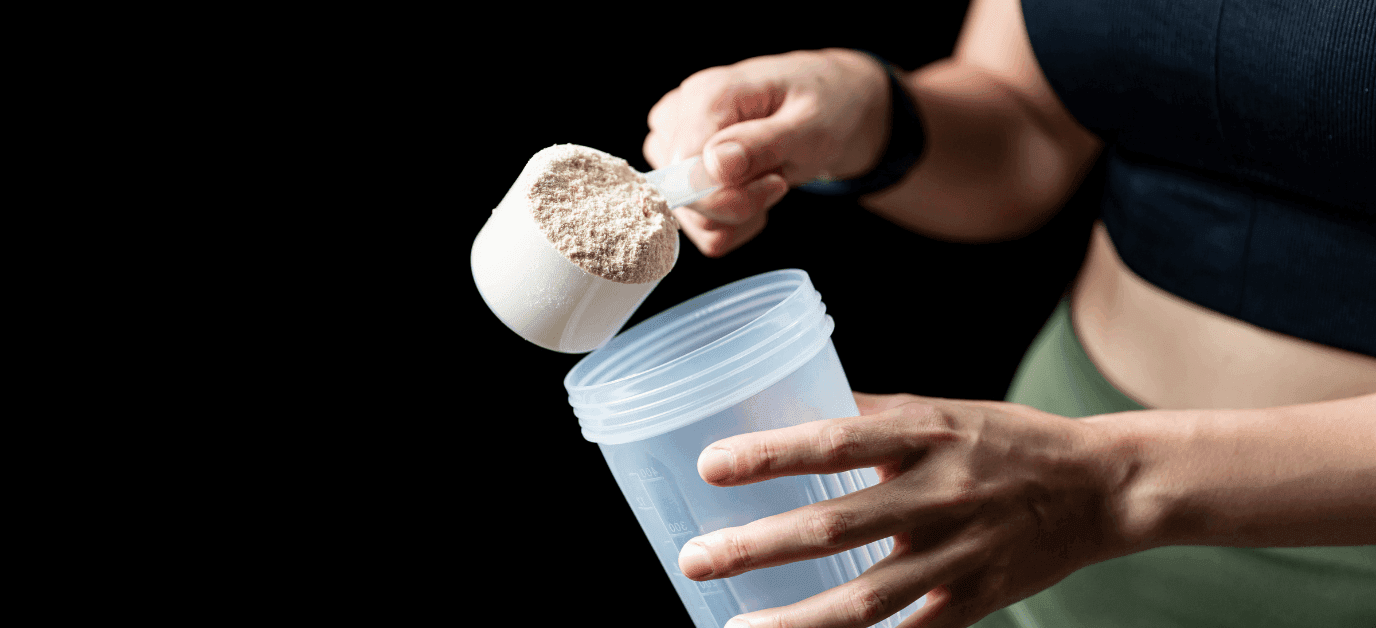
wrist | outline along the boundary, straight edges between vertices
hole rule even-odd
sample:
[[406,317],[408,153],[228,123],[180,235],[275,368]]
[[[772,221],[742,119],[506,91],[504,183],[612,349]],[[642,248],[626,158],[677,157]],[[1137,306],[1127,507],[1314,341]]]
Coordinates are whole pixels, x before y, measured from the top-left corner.
[[1172,544],[1165,526],[1170,508],[1168,496],[1153,475],[1158,450],[1172,437],[1164,429],[1169,425],[1163,421],[1143,421],[1141,415],[1154,413],[1150,410],[1085,418],[1080,421],[1089,434],[1087,456],[1100,490],[1104,541],[1103,560]]
[[862,111],[852,137],[844,144],[843,149],[816,180],[803,185],[800,189],[822,195],[855,198],[885,189],[899,182],[916,163],[925,146],[925,134],[913,99],[906,87],[906,75],[902,70],[867,52],[847,49],[830,49],[824,52],[842,68],[843,73],[861,78],[851,96]]
[[849,181],[861,178],[872,172],[880,165],[890,138],[893,110],[892,73],[901,71],[880,58],[864,51],[852,49],[831,49],[827,51],[846,74],[859,78],[851,96],[860,113],[858,126],[853,131],[854,135],[826,168],[821,180],[838,181]]

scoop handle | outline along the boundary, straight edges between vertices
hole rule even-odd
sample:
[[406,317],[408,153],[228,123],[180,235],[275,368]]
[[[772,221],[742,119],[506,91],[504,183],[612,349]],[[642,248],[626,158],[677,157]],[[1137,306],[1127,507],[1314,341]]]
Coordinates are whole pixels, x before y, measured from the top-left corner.
[[646,179],[660,191],[668,202],[669,209],[675,208],[697,201],[718,189],[720,185],[708,174],[700,156],[695,156],[685,160],[645,174]]

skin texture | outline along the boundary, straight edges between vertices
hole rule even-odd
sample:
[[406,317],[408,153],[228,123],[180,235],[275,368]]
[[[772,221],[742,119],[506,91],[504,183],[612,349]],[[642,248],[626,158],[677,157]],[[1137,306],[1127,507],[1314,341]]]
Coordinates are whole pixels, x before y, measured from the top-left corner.
[[1088,435],[1080,423],[1023,406],[990,402],[961,402],[904,395],[875,396],[855,394],[864,416],[740,436],[709,446],[699,459],[699,472],[710,484],[728,486],[785,475],[834,472],[857,467],[876,467],[882,482],[876,487],[696,539],[681,553],[680,568],[692,579],[728,577],[747,570],[834,553],[891,535],[896,545],[891,555],[851,582],[779,612],[747,615],[765,626],[868,626],[936,588],[924,615],[941,614],[949,621],[985,614],[1055,583],[1075,569],[1104,557],[1120,544],[1111,538],[1103,480],[1084,452]]
[[859,627],[872,625],[930,592],[929,603],[902,627],[961,627],[1054,584],[1076,569],[1110,558],[1165,545],[1292,546],[1376,544],[1376,395],[1278,408],[1230,411],[1151,410],[1072,420],[1016,404],[855,393],[862,415],[737,436],[709,445],[698,458],[699,475],[714,486],[734,486],[778,477],[876,467],[880,485],[737,527],[719,530],[691,540],[680,554],[679,569],[692,580],[707,580],[851,549],[887,536],[896,539],[893,553],[851,582],[793,605],[739,616],[727,628]]
[[1079,340],[1103,376],[1125,394],[1147,407],[1180,409],[1197,408],[1233,409],[1273,407],[1353,397],[1376,391],[1376,358],[1330,347],[1259,328],[1186,301],[1155,286],[1134,274],[1117,255],[1102,223],[1094,228],[1089,250],[1071,298],[1072,317]]
[[[973,1],[953,57],[911,72],[904,84],[921,112],[928,143],[922,159],[899,185],[861,199],[866,208],[906,228],[941,239],[968,242],[998,241],[1019,237],[1041,225],[1062,206],[1103,145],[1064,110],[1035,61],[1016,0]],[[655,168],[701,153],[710,173],[722,183],[724,189],[675,213],[691,241],[709,257],[722,256],[760,233],[769,210],[792,187],[825,175],[844,179],[870,170],[885,148],[890,110],[888,79],[876,60],[853,50],[830,49],[756,58],[695,73],[651,108],[644,154]]]
[[[1334,386],[1266,386],[1264,396],[1242,380],[1235,397],[1198,397],[1176,385],[1161,399],[1142,399],[1151,410],[1071,420],[1015,404],[857,394],[861,416],[724,439],[703,451],[698,470],[706,482],[727,487],[784,475],[877,467],[882,481],[876,487],[741,526],[711,532],[686,544],[679,568],[698,581],[841,551],[892,535],[895,552],[850,583],[788,607],[750,613],[734,619],[731,628],[833,628],[869,626],[927,593],[929,604],[903,627],[964,627],[1097,561],[1165,545],[1220,545],[1250,547],[1376,544],[1376,382],[1364,370]],[[1015,238],[1035,229],[1059,209],[1103,145],[1073,119],[1056,98],[1031,53],[1018,0],[974,0],[954,55],[907,75],[906,88],[921,112],[929,143],[922,159],[899,185],[861,200],[869,210],[909,229],[946,240],[978,242]],[[792,187],[824,174],[842,179],[870,170],[883,148],[889,113],[887,79],[876,62],[851,50],[822,50],[759,58],[694,74],[651,110],[644,154],[655,168],[698,153],[725,188],[677,214],[690,240],[709,256],[721,256],[760,233],[770,208]],[[1127,338],[1147,352],[1167,345],[1155,340],[1207,325],[1186,307],[1163,320],[1176,328],[1145,328],[1121,310],[1152,312],[1165,296],[1119,289],[1128,276],[1100,255],[1080,278],[1071,308],[1089,354],[1121,377],[1120,388],[1148,393],[1163,373],[1218,368],[1220,356],[1284,355],[1270,370],[1301,362],[1316,372],[1369,368],[1373,362],[1348,356],[1340,364],[1288,339],[1232,325],[1217,347],[1191,345],[1201,354],[1137,357],[1112,353]],[[1260,381],[1295,381],[1297,376],[1269,371]]]
[[648,162],[656,169],[701,153],[709,173],[722,184],[722,189],[688,207],[675,210],[680,224],[692,242],[707,255],[718,258],[758,234],[766,222],[767,210],[781,200],[788,189],[826,174],[839,177],[854,176],[869,170],[877,162],[885,137],[889,104],[886,74],[879,65],[863,54],[844,50],[797,52],[748,60],[734,65],[697,72],[660,100],[651,110],[644,150]]

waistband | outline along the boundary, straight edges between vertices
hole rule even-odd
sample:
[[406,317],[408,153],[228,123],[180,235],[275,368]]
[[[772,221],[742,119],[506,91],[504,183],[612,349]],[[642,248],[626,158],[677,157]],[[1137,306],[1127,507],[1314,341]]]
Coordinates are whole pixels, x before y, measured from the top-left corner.
[[1142,405],[1118,389],[1104,377],[1087,354],[1074,331],[1068,299],[1064,299],[1058,305],[1029,348],[1015,374],[1006,397],[1007,401],[1023,404],[1058,415],[1076,418],[1094,415],[1146,409]]

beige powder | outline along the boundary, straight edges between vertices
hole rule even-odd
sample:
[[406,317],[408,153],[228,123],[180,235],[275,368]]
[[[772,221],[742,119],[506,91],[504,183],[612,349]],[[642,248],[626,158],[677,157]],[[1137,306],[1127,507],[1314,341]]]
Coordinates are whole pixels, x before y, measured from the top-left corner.
[[560,253],[587,272],[615,282],[633,284],[659,280],[673,268],[678,226],[660,192],[624,160],[588,147],[566,144],[546,148],[533,156],[511,192],[524,194],[535,221]]

